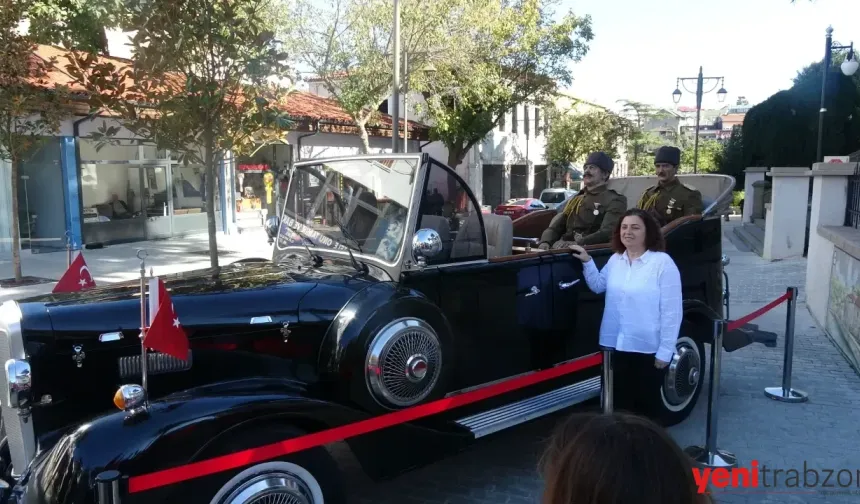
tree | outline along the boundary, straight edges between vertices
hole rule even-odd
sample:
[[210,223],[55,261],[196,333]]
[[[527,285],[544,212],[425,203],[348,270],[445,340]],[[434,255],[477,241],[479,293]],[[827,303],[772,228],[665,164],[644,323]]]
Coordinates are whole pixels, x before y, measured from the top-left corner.
[[[818,61],[799,71],[792,87],[777,93],[752,108],[746,115],[742,129],[743,163],[747,166],[809,166],[816,161],[823,61]],[[834,55],[833,65],[828,69],[822,144],[824,155],[835,154],[849,154],[860,149],[860,76],[848,77],[842,74],[838,67],[845,54]]]
[[[303,28],[296,31],[295,51],[298,60],[309,68],[321,81],[326,90],[352,118],[359,131],[363,154],[370,151],[367,127],[377,125],[378,107],[392,92],[393,58],[392,5],[390,0],[330,0],[326,3],[315,0],[297,0],[294,17]],[[455,23],[457,7],[463,0],[444,0],[429,2],[418,0],[401,0],[400,32],[402,54],[408,56],[408,65],[402,83],[415,92],[422,90],[425,77],[421,71],[451,58],[457,58],[462,50],[451,41],[459,33]]]
[[441,141],[449,151],[448,165],[457,167],[472,147],[486,137],[498,123],[501,117],[516,105],[530,102],[547,103],[559,85],[569,85],[572,81],[571,63],[579,61],[588,52],[588,44],[593,38],[590,16],[580,17],[570,12],[557,22],[552,8],[557,2],[550,0],[519,0],[508,2],[497,0],[479,0],[467,3],[457,15],[463,24],[471,27],[466,38],[456,39],[463,57],[447,65],[437,67],[433,81],[429,82],[425,111],[432,123],[431,139]]
[[30,22],[29,33],[34,42],[48,44],[60,44],[68,47],[96,53],[106,53],[108,49],[106,29],[123,26],[122,19],[123,10],[122,0],[30,0],[23,15]]
[[580,161],[590,153],[596,151],[604,151],[613,158],[617,158],[619,154],[618,150],[622,143],[629,137],[632,130],[631,122],[615,114],[602,110],[595,110],[580,114],[568,114],[556,112],[552,114],[551,126],[547,132],[546,157],[547,161],[554,164],[563,164]]
[[743,136],[741,127],[735,127],[730,137],[725,146],[722,154],[718,160],[718,169],[719,173],[726,174],[735,177],[736,181],[736,187],[744,188],[744,179],[746,166],[744,162],[743,153]]
[[[707,140],[699,139],[697,173],[709,173],[718,171],[719,163],[723,153],[724,147],[719,141],[708,139]],[[695,144],[691,141],[686,141],[682,151],[682,155],[680,173],[692,173],[694,164],[695,154]]]
[[[182,162],[202,162],[205,167],[205,188],[208,223],[210,260],[212,267],[218,267],[215,213],[217,167],[228,150],[239,154],[281,137],[282,133],[290,124],[277,105],[284,92],[273,80],[289,75],[286,58],[268,25],[272,5],[266,0],[188,0],[181,2],[166,0],[135,0],[130,3],[128,14],[132,24],[140,28],[131,39],[134,56],[131,64],[118,67],[112,63],[101,61],[89,54],[72,53],[67,68],[71,75],[88,89],[93,110],[107,109],[124,120],[123,125],[136,135],[153,142],[160,148],[178,152]],[[110,141],[119,129],[105,125],[92,137],[103,144]]]
[[626,99],[617,101],[622,105],[622,114],[630,119],[633,124],[627,141],[628,149],[629,173],[633,175],[647,175],[653,173],[654,157],[652,150],[656,146],[663,143],[663,139],[659,135],[647,130],[648,125],[652,121],[667,118],[670,114],[666,110],[657,108],[645,103]]
[[18,32],[18,25],[23,15],[24,9],[23,3],[16,0],[0,0],[0,159],[10,163],[11,175],[12,212],[11,217],[13,264],[16,283],[23,279],[20,252],[20,239],[18,197],[18,172],[20,163],[36,152],[41,143],[59,130],[60,121],[63,117],[67,94],[65,89],[51,87],[49,77],[55,61],[45,61],[37,56],[35,43]]

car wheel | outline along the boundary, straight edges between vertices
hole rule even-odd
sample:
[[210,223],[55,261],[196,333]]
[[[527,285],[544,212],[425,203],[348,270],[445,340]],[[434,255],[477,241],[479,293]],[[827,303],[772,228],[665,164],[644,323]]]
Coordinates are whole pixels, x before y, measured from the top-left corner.
[[[222,485],[209,504],[341,504],[345,503],[339,468],[327,451],[323,448],[314,448],[288,455],[278,460],[269,461],[252,466],[236,474]],[[229,444],[231,450],[246,449],[250,446],[259,445],[259,441],[251,444],[247,443],[256,437],[252,434],[231,440]],[[298,436],[303,433],[290,429],[287,437]],[[276,429],[280,437],[288,432],[283,429]]]
[[696,404],[701,391],[705,369],[705,350],[703,344],[687,336],[680,336],[676,344],[676,352],[666,369],[659,393],[659,403],[656,409],[659,422],[666,427],[680,423],[689,416]]

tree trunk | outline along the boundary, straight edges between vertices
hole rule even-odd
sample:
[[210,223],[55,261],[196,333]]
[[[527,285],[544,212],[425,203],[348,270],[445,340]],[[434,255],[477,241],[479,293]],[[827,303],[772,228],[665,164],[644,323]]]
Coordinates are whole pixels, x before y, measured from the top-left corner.
[[11,192],[12,200],[11,202],[12,210],[10,226],[12,231],[12,248],[14,277],[16,282],[21,282],[23,278],[20,251],[20,228],[19,223],[20,219],[19,215],[18,180],[18,166],[19,162],[17,156],[13,154],[11,157]]
[[368,154],[370,150],[369,141],[369,136],[366,129],[366,122],[356,122],[357,126],[359,129],[359,134],[362,144],[360,148],[362,154]]
[[218,260],[217,233],[215,215],[216,184],[215,183],[217,175],[216,165],[217,161],[214,150],[215,150],[214,134],[209,128],[204,132],[205,154],[206,185],[205,189],[206,195],[206,205],[208,233],[210,264],[213,269],[219,267]]
[[[462,162],[467,152],[467,150],[460,147],[453,149],[449,148],[448,165],[452,170],[456,171],[457,166]],[[452,201],[455,198],[457,189],[457,181],[452,177],[447,177],[448,183],[448,196]],[[466,184],[468,185],[468,175],[465,179]],[[467,168],[467,174],[468,172],[468,166]]]

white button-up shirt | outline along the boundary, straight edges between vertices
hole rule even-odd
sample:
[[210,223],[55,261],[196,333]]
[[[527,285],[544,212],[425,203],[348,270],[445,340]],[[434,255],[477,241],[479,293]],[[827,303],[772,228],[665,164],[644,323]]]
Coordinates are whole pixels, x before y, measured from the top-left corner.
[[592,259],[583,265],[585,278],[590,289],[597,294],[606,292],[604,312],[600,332],[600,345],[621,351],[656,354],[657,359],[668,362],[674,355],[683,315],[682,288],[678,269],[671,257],[664,252],[648,251],[631,264],[626,250],[623,254],[613,254],[602,270],[598,270]]

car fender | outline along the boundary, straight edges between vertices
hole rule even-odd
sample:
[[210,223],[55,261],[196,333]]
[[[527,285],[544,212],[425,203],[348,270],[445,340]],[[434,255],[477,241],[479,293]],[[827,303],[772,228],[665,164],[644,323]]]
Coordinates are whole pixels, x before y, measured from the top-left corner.
[[276,422],[295,425],[305,432],[310,433],[367,419],[370,415],[345,406],[308,397],[302,384],[284,379],[255,378],[213,384],[188,390],[151,402],[148,407],[133,414],[123,411],[118,411],[98,417],[61,436],[52,447],[39,455],[26,476],[26,491],[23,502],[49,502],[59,504],[83,502],[93,502],[93,480],[102,471],[114,470],[125,476],[135,476],[180,466],[197,461],[198,455],[236,428],[247,427],[249,422]]
[[[388,323],[399,318],[414,317],[426,321],[435,331],[445,354],[445,362],[453,362],[453,347],[452,328],[440,309],[422,293],[390,283],[377,283],[354,295],[345,305],[329,327],[321,346],[319,366],[320,374],[328,374],[331,378],[340,377],[335,381],[346,385],[338,391],[339,399],[357,402],[364,408],[376,412],[381,412],[375,402],[369,398],[363,374],[368,346],[374,335]],[[443,375],[454,366],[443,364]]]

